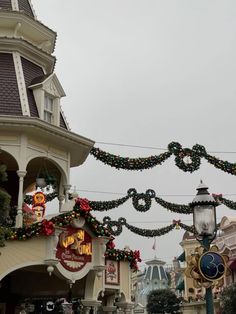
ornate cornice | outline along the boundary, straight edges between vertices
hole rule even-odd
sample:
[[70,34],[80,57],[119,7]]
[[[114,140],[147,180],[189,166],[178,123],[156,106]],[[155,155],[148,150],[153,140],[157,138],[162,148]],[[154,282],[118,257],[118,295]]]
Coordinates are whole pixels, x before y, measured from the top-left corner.
[[36,45],[45,51],[50,54],[54,51],[56,39],[57,34],[49,28],[37,20],[29,16],[22,11],[18,11],[0,10],[0,35],[1,33],[1,29],[4,30],[6,29],[11,32],[13,37],[16,25],[20,23],[20,28],[19,33],[18,31],[19,36],[23,36],[23,38],[35,45]]
[[54,69],[56,58],[53,56],[45,52],[41,49],[37,47],[25,40],[21,38],[3,37],[0,36],[0,52],[11,52],[16,51],[20,53],[20,54],[34,63],[44,68],[46,73],[52,73]]
[[62,128],[48,123],[38,118],[27,117],[21,116],[6,116],[0,115],[0,132],[7,130],[13,132],[23,132],[31,137],[35,137],[39,136],[42,141],[44,140],[58,145],[58,143],[65,148],[70,152],[71,160],[71,167],[77,166],[83,163],[87,157],[89,153],[95,142],[91,140]]

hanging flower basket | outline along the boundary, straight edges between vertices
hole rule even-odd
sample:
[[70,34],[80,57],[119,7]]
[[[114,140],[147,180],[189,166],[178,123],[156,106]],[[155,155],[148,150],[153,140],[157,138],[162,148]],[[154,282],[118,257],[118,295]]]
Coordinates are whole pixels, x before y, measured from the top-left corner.
[[57,181],[55,177],[53,176],[52,176],[45,174],[46,175],[40,174],[36,179],[36,188],[38,187],[42,189],[45,188],[48,190],[50,190],[50,188],[54,189],[55,191],[56,187],[56,183]]
[[37,177],[36,180],[36,186],[40,188],[43,188],[47,186],[47,185],[46,181],[44,177]]

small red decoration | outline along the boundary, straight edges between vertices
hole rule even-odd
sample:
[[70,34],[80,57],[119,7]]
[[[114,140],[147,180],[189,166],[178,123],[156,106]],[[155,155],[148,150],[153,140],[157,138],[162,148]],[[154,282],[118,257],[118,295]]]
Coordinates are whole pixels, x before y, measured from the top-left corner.
[[222,198],[223,195],[221,194],[212,194],[213,198],[219,199],[217,198]]
[[76,203],[77,204],[80,206],[80,209],[86,212],[89,212],[91,209],[91,207],[90,207],[88,199],[84,198],[77,198]]
[[135,250],[133,253],[133,257],[139,262],[141,262],[142,261],[140,257],[140,251],[139,250]]
[[45,219],[44,219],[41,224],[42,224],[42,226],[41,230],[42,234],[48,236],[54,233],[55,227],[54,229],[54,224],[52,222]]
[[179,225],[181,222],[181,220],[173,220],[172,223],[176,225]]
[[113,241],[113,239],[111,240],[107,243],[107,248],[110,249],[114,249],[115,247],[115,243]]

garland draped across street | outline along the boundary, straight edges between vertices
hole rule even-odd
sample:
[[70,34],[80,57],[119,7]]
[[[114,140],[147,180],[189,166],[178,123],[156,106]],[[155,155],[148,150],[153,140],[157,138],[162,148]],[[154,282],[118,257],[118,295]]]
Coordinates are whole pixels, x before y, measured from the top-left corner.
[[170,157],[173,155],[175,156],[175,163],[177,167],[183,171],[188,172],[193,172],[199,169],[201,162],[201,158],[204,158],[211,164],[216,168],[233,175],[236,175],[236,163],[233,163],[226,161],[221,160],[214,156],[209,155],[206,150],[204,146],[197,144],[192,147],[192,149],[188,148],[183,148],[182,145],[177,142],[171,142],[168,146],[168,151],[163,153],[159,155],[150,156],[145,158],[135,158],[123,157],[106,152],[98,148],[94,147],[91,149],[90,154],[105,164],[118,169],[133,170],[142,170],[152,168],[163,163]]
[[[148,189],[145,193],[137,193],[136,189],[131,188],[127,191],[127,195],[121,198],[113,200],[107,201],[94,201],[88,200],[88,203],[92,210],[97,211],[107,211],[112,209],[117,208],[123,204],[130,199],[132,199],[132,204],[135,209],[140,212],[144,212],[148,211],[151,207],[153,198],[156,202],[158,204],[170,211],[181,214],[192,214],[193,212],[192,208],[188,205],[183,204],[179,204],[168,202],[161,198],[156,196],[156,192],[152,189]],[[220,194],[212,194],[216,201],[217,201],[218,205],[222,204],[231,209],[236,210],[236,202],[225,198]],[[52,192],[54,193],[46,194],[46,203],[52,200],[57,196],[57,192]],[[26,195],[24,201],[24,202],[28,204],[32,204],[32,195]]]
[[118,207],[123,204],[130,199],[132,199],[132,204],[135,209],[140,212],[144,212],[148,211],[151,207],[152,203],[152,199],[156,201],[156,203],[169,210],[176,213],[185,214],[192,214],[192,210],[189,205],[177,204],[165,201],[161,198],[156,196],[156,192],[152,189],[148,189],[145,193],[137,193],[136,189],[132,188],[127,191],[127,195],[119,199],[108,201],[88,201],[92,209],[93,210],[102,212],[103,211],[107,211]]
[[157,229],[145,229],[136,227],[131,225],[127,223],[126,219],[122,217],[120,218],[116,221],[111,219],[111,218],[107,216],[103,218],[103,225],[108,231],[108,232],[114,236],[118,236],[122,233],[124,225],[127,229],[136,234],[145,237],[157,237],[162,236],[168,233],[175,228],[178,229],[182,228],[183,229],[192,233],[194,233],[194,227],[192,226],[188,226],[182,223],[181,224],[181,220],[173,220],[171,225]]

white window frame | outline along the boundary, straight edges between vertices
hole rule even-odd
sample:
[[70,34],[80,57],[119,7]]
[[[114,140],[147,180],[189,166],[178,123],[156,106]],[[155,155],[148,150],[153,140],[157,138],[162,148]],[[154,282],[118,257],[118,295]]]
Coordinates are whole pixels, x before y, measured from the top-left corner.
[[53,97],[50,95],[45,93],[44,98],[43,118],[44,120],[45,121],[52,124],[54,123],[54,97]]

